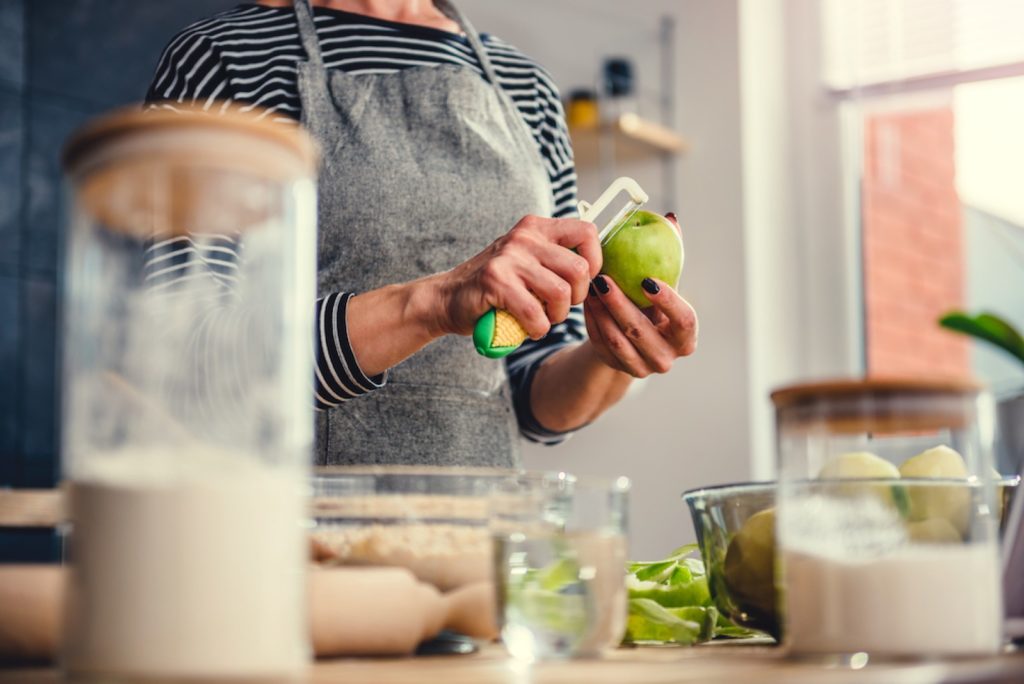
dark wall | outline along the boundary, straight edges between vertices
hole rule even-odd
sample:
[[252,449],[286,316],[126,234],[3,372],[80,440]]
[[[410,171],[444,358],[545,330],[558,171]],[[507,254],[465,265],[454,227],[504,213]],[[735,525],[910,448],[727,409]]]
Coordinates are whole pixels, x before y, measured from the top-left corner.
[[[163,48],[178,29],[238,3],[222,0],[0,0],[0,487],[48,487],[54,484],[59,470],[56,434],[58,390],[55,375],[55,336],[59,278],[58,249],[62,227],[62,194],[59,153],[65,137],[90,117],[115,107],[142,99]],[[12,555],[33,556],[45,553],[50,541],[39,535],[21,535],[17,553],[11,533],[0,535],[0,560]]]

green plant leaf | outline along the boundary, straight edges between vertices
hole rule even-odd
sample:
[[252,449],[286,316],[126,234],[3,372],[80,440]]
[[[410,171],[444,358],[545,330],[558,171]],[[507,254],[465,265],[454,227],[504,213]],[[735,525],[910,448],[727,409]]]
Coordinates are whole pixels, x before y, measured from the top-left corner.
[[972,316],[961,311],[951,311],[938,319],[941,326],[954,331],[963,333],[985,341],[1002,349],[1024,364],[1024,337],[1008,322],[996,315],[987,312]]

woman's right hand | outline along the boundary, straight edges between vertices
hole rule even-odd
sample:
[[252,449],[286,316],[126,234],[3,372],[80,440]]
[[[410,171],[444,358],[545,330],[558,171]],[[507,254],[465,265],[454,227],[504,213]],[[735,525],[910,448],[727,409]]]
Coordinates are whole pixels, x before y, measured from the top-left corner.
[[596,228],[593,224],[574,219],[553,219],[526,215],[507,233],[471,259],[436,277],[436,305],[437,325],[441,333],[471,334],[477,319],[492,308],[504,309],[514,316],[533,339],[539,339],[548,333],[551,326],[565,320],[572,305],[582,303],[587,295],[590,281],[600,270],[602,259]]

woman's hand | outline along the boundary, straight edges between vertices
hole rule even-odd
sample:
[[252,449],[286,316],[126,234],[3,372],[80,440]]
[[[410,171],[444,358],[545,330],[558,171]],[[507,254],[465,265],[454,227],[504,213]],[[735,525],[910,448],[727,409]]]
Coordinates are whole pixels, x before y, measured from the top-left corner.
[[592,224],[574,219],[550,219],[528,215],[519,221],[510,231],[487,247],[484,251],[449,271],[436,276],[436,325],[440,334],[470,335],[478,318],[492,308],[504,309],[514,316],[534,340],[546,335],[551,326],[564,320],[568,315],[571,306],[585,301],[590,281],[599,271],[602,260],[596,227]]
[[639,309],[622,291],[610,277],[602,275],[594,279],[592,287],[584,305],[589,341],[598,357],[608,366],[638,378],[644,378],[651,374],[668,372],[676,358],[692,354],[697,347],[698,321],[694,309],[666,283],[649,277],[643,281],[643,287],[653,306],[643,310]]

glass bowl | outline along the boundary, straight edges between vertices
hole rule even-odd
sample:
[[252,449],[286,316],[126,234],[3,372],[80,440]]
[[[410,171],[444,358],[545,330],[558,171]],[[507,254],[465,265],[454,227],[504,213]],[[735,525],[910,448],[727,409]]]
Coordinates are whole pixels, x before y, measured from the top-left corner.
[[488,494],[513,471],[491,469],[400,467],[359,467],[329,466],[314,469],[312,481],[312,542],[314,561],[328,565],[395,566],[407,568],[421,580],[446,591],[493,578],[493,555],[489,531]]
[[[778,617],[775,581],[774,515],[776,485],[775,481],[718,485],[686,491],[682,497],[689,509],[708,578],[710,592],[717,608],[727,617],[739,625],[763,631],[779,640],[781,635],[780,621]],[[999,496],[1002,506],[1000,534],[1005,524],[1005,517],[1020,480],[1019,476],[1004,477],[998,482]],[[930,486],[963,486],[921,481]],[[910,480],[885,482],[914,486]],[[737,535],[743,535],[737,543]]]

